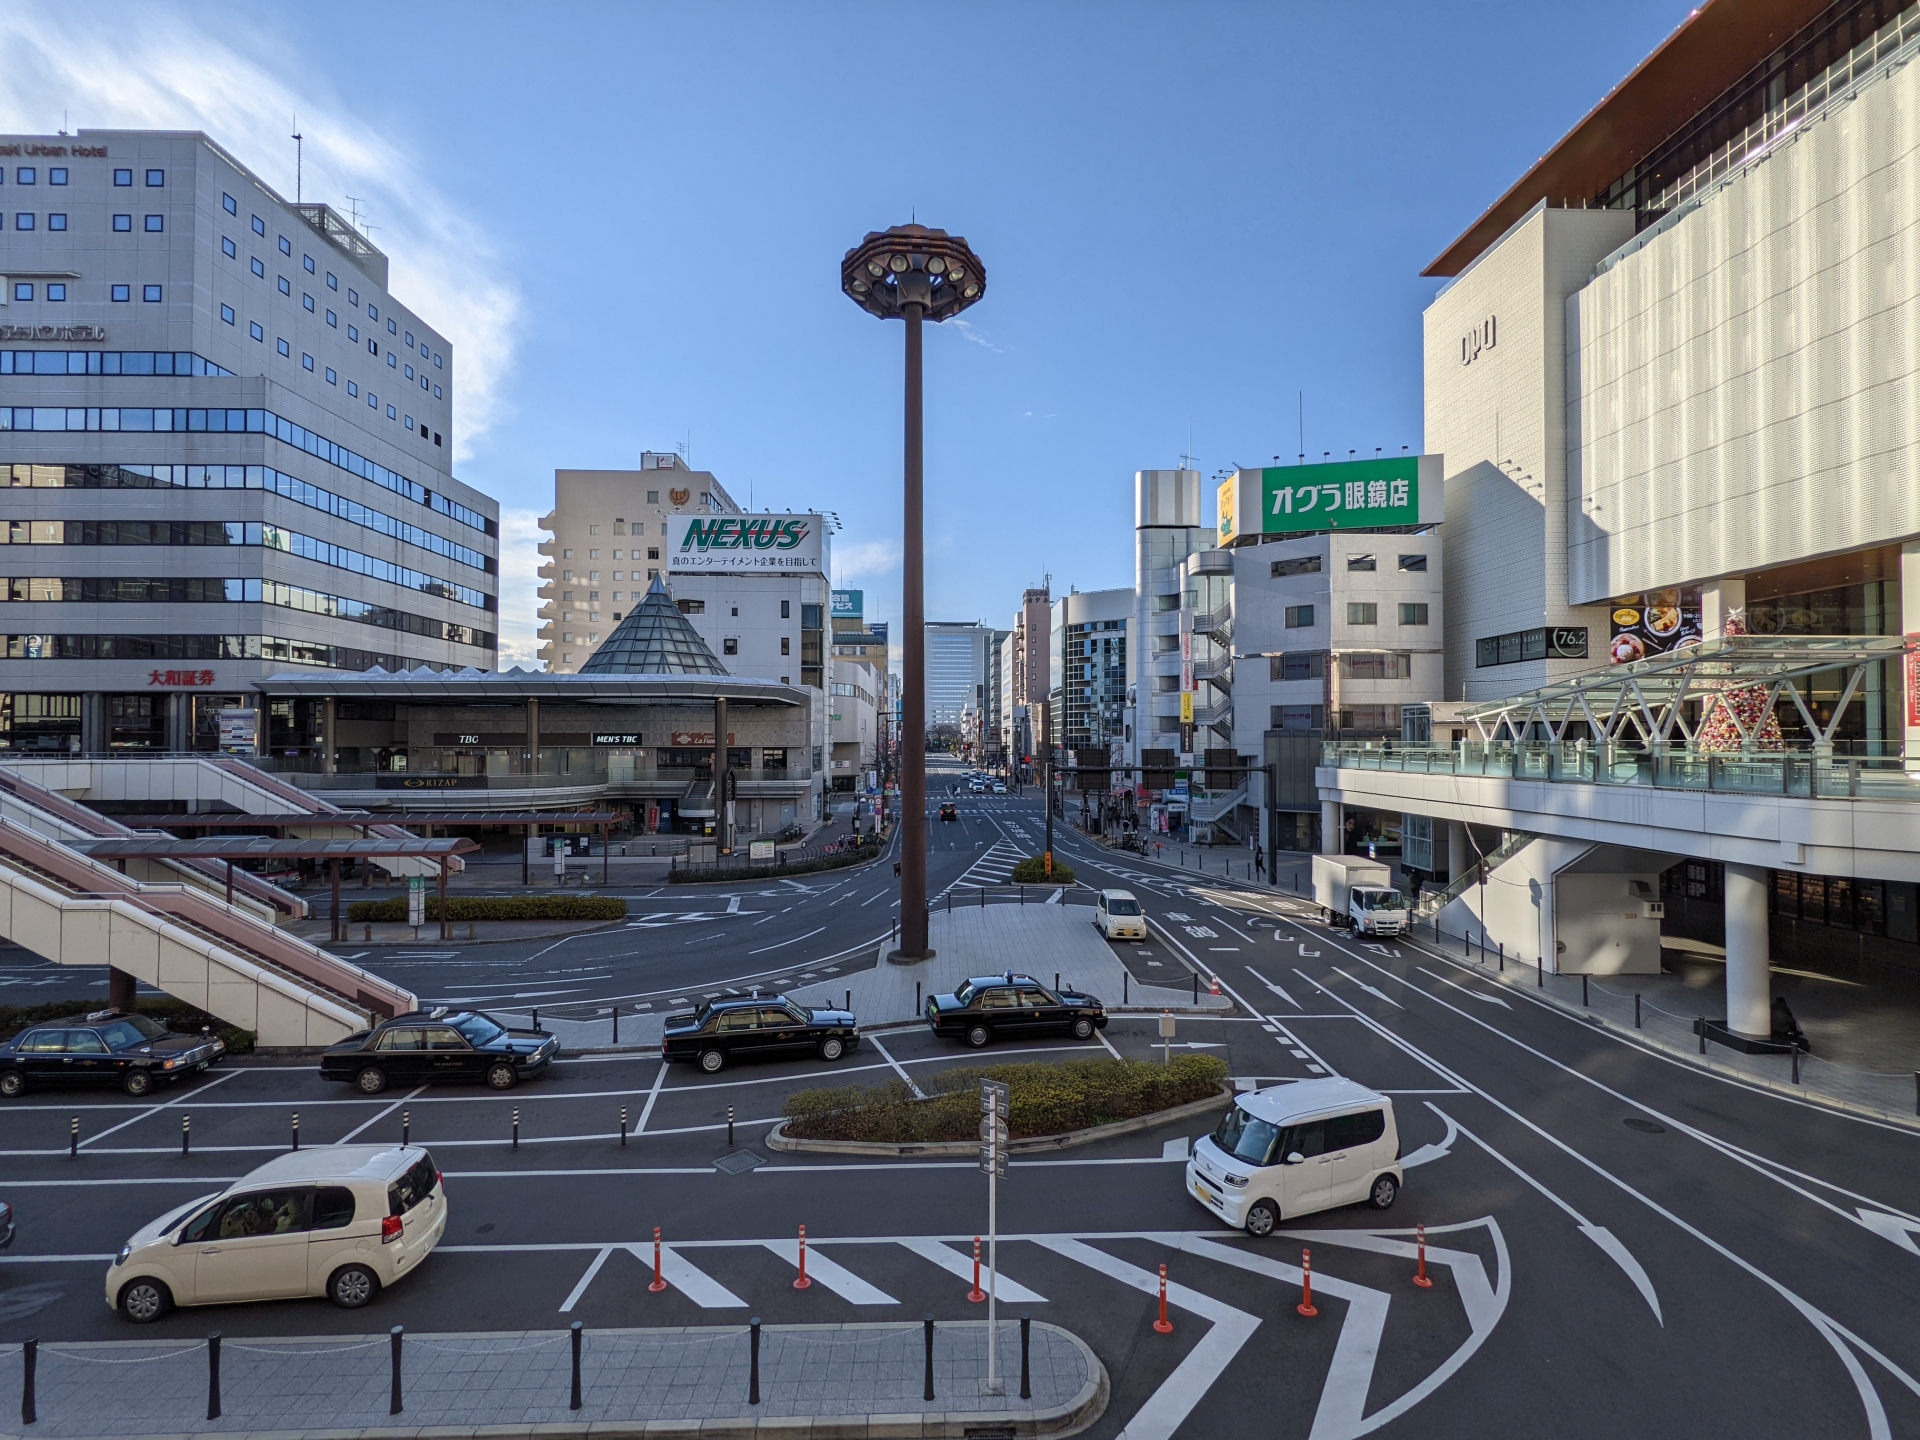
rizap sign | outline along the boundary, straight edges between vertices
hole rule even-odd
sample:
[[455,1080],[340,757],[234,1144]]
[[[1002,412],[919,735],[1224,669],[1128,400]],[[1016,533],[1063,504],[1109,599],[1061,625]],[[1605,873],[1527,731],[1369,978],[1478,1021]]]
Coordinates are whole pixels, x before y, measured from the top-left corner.
[[673,572],[822,572],[821,518],[815,515],[727,515],[707,517],[675,516],[670,534],[669,566]]
[[1237,470],[1218,490],[1218,535],[1222,547],[1246,536],[1427,525],[1443,521],[1442,456],[1422,455],[1315,465]]

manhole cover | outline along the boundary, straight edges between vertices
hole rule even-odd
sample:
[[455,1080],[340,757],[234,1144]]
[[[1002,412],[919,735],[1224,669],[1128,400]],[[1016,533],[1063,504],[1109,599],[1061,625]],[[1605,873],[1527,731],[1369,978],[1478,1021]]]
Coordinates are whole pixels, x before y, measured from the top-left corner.
[[1650,1134],[1657,1134],[1666,1133],[1665,1127],[1653,1121],[1638,1117],[1628,1117],[1623,1122],[1626,1126],[1640,1132]]
[[764,1157],[750,1151],[738,1151],[722,1157],[713,1162],[716,1169],[729,1174],[737,1174],[746,1172],[764,1163]]

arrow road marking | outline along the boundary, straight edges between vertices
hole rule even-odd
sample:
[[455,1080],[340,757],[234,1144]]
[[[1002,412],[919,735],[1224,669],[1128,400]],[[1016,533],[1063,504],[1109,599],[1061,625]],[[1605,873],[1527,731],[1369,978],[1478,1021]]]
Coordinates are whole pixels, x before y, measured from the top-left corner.
[[1511,1009],[1506,1001],[1496,996],[1481,993],[1463,985],[1448,977],[1437,974],[1421,966],[1414,966],[1416,970],[1477,1000],[1504,1008]]
[[1395,1007],[1405,1009],[1398,1002],[1393,1000],[1380,990],[1359,980],[1338,966],[1331,966],[1335,973],[1342,975],[1359,988],[1379,999]]
[[1296,1009],[1304,1009],[1283,988],[1268,979],[1258,971],[1249,966],[1248,970],[1260,983],[1271,991],[1285,1000]]
[[1458,1135],[1458,1127],[1450,1117],[1443,1115],[1446,1126],[1445,1134],[1440,1142],[1423,1146],[1402,1158],[1400,1162],[1403,1169],[1415,1167],[1448,1156]]

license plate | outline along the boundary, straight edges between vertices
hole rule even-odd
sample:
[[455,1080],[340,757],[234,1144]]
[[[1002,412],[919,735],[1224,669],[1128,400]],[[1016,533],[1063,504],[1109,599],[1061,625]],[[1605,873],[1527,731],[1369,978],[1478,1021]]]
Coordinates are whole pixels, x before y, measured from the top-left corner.
[[1193,1186],[1196,1196],[1204,1201],[1212,1201],[1216,1199],[1206,1186],[1199,1181],[1195,1181]]

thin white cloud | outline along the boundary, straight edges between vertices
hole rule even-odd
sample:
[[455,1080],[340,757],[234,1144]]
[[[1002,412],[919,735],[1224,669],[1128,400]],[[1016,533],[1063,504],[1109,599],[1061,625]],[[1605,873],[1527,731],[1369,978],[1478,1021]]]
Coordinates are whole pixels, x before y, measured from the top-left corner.
[[538,668],[538,569],[545,559],[534,548],[543,540],[552,538],[537,524],[540,512],[534,509],[504,508],[500,518],[500,543],[498,668],[507,669],[517,664],[529,669]]
[[1005,353],[1003,349],[989,341],[968,321],[956,318],[951,322],[954,328],[967,340],[997,353]]
[[474,441],[501,416],[521,302],[485,227],[424,176],[417,157],[356,117],[277,34],[247,26],[237,11],[69,5],[31,7],[16,4],[0,11],[0,131],[32,134],[67,129],[143,128],[203,131],[286,197],[294,196],[293,116],[304,134],[304,198],[324,201],[345,213],[347,193],[358,197],[375,228],[369,239],[391,257],[391,291],[447,336],[455,348],[455,462],[470,455]]
[[835,546],[834,555],[835,567],[841,581],[885,575],[899,569],[902,562],[902,547],[899,539],[844,542]]

